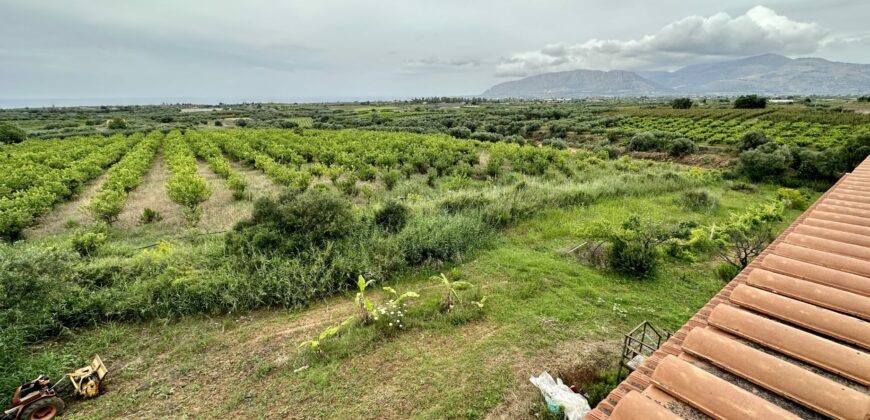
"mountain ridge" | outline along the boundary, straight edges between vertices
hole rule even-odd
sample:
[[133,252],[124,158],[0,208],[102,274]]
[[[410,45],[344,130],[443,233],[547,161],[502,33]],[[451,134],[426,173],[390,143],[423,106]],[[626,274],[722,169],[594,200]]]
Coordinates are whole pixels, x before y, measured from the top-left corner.
[[838,62],[813,57],[791,58],[776,54],[769,53],[734,60],[690,65],[671,72],[663,71],[637,71],[617,70],[603,71],[582,69],[541,74],[498,84],[486,90],[481,96],[492,98],[516,97],[521,98],[571,98],[595,96],[665,96],[688,95],[727,95],[753,93],[770,95],[785,94],[824,94],[843,95],[870,92],[870,65]]

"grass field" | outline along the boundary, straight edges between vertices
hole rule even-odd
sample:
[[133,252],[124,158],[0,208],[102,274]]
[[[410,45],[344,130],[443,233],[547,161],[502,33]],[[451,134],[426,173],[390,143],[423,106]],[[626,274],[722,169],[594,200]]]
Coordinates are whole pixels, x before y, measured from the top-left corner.
[[[301,108],[279,114],[305,128],[222,128],[100,134],[3,146],[0,165],[10,175],[0,178],[0,231],[10,244],[0,244],[0,385],[3,393],[43,372],[55,378],[100,354],[112,370],[105,395],[70,407],[73,417],[528,418],[540,413],[540,397],[527,377],[547,370],[584,389],[599,371],[614,367],[621,335],[643,320],[675,330],[724,285],[714,232],[752,218],[759,208],[784,209],[770,227],[778,233],[828,184],[831,175],[805,176],[805,165],[772,176],[747,177],[742,166],[702,163],[712,150],[695,150],[679,159],[705,168],[628,157],[671,153],[633,150],[626,137],[606,144],[607,131],[627,121],[587,105],[489,106],[451,111],[384,109],[381,121],[364,114],[357,119],[341,109],[315,109],[322,114],[299,118]],[[376,308],[385,308],[391,296],[382,287],[420,294],[407,302],[401,329],[355,304],[357,276],[374,281],[366,294]],[[656,266],[643,274],[615,263],[620,242],[631,249],[644,235],[656,236],[651,253],[639,255]],[[715,130],[707,122],[712,112],[738,115],[720,119],[735,136],[746,130],[739,115],[730,111],[696,111],[704,130]],[[570,251],[601,240],[607,254],[606,265]],[[471,124],[480,130],[523,129],[527,137],[464,134]],[[445,304],[446,286],[432,276],[471,284]],[[674,117],[638,115],[646,130]],[[541,132],[564,135],[571,143],[541,140]],[[826,132],[825,145],[855,140]],[[768,153],[786,160],[793,151],[782,145]],[[848,156],[845,150],[823,155],[826,160]],[[747,113],[755,123],[770,113]],[[335,335],[317,336],[336,325]]]

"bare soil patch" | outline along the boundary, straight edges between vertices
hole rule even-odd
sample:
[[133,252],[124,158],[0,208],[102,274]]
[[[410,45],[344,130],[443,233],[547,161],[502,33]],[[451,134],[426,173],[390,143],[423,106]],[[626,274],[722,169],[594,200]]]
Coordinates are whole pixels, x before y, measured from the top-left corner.
[[197,161],[197,174],[204,178],[212,187],[212,194],[210,198],[202,204],[202,217],[197,226],[204,228],[210,231],[220,231],[230,229],[237,221],[250,216],[252,209],[252,205],[250,201],[240,200],[233,199],[232,193],[227,186],[226,181],[210,170],[204,162]]
[[151,169],[145,176],[142,183],[128,194],[127,202],[115,225],[121,228],[131,228],[140,224],[139,219],[146,207],[161,213],[162,220],[155,223],[165,226],[184,226],[185,222],[181,207],[170,200],[166,191],[166,181],[170,178],[170,173],[164,161],[161,153],[156,157]]

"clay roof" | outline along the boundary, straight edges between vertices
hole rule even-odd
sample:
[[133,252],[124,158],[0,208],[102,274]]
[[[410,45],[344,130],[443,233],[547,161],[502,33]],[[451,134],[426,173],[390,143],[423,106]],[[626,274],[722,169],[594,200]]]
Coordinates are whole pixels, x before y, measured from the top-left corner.
[[715,418],[738,419],[813,418],[870,419],[870,240],[870,161],[869,157],[851,173],[844,176],[701,309],[657,351],[637,368],[588,415],[587,419],[644,419]]

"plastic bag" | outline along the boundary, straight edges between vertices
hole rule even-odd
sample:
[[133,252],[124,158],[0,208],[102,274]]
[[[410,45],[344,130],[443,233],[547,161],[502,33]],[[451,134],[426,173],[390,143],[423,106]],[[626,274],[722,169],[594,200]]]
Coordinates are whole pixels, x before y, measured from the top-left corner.
[[566,417],[570,420],[581,420],[591,409],[586,399],[581,395],[572,391],[569,387],[562,383],[561,379],[554,379],[548,372],[543,372],[540,376],[536,377],[533,376],[529,378],[530,382],[540,390],[551,410],[556,407],[561,407]]

